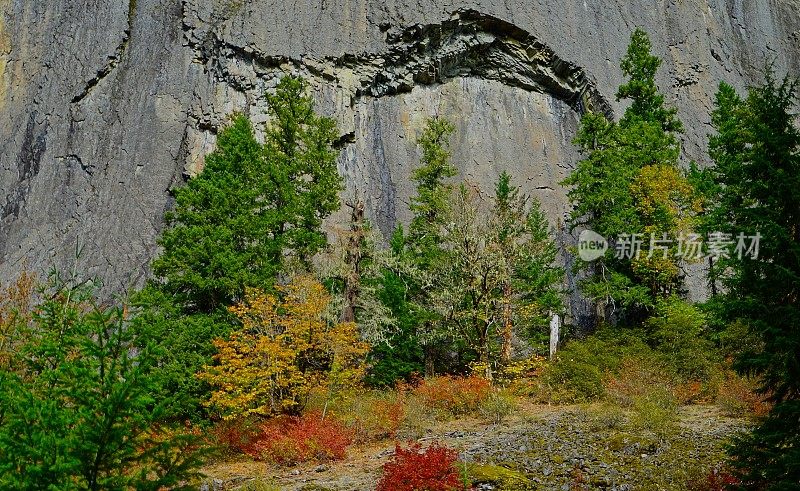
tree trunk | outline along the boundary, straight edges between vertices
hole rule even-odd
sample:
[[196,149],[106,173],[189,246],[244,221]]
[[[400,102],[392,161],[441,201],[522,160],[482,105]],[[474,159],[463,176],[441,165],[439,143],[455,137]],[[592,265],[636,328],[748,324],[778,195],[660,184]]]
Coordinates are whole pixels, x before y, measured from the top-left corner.
[[550,351],[549,356],[551,360],[554,358],[557,351],[559,340],[560,332],[560,319],[558,314],[553,314],[551,319],[550,326]]
[[489,358],[488,335],[488,325],[486,326],[481,326],[479,337],[479,345],[478,349],[479,353],[479,361],[482,366],[484,371],[483,376],[488,380],[492,380],[492,372]]
[[426,378],[435,376],[435,348],[431,345],[424,345],[424,354],[425,376]]
[[503,287],[503,307],[502,320],[503,324],[502,333],[502,341],[501,362],[505,364],[509,362],[513,355],[512,339],[513,335],[513,331],[512,308],[511,303],[512,289],[510,283],[506,282]]
[[364,232],[363,228],[364,222],[364,205],[362,201],[358,201],[350,206],[352,210],[351,215],[350,231],[347,243],[345,257],[345,262],[347,266],[347,271],[344,278],[344,304],[340,318],[341,322],[355,322],[356,318],[356,311],[358,300],[360,294],[361,264],[363,257],[363,250]]
[[[717,295],[717,289],[716,280],[713,274],[712,274],[710,282],[711,292],[712,297],[718,296]],[[712,272],[713,266],[714,266],[713,257],[709,256],[708,260],[709,266],[709,273],[712,273]]]

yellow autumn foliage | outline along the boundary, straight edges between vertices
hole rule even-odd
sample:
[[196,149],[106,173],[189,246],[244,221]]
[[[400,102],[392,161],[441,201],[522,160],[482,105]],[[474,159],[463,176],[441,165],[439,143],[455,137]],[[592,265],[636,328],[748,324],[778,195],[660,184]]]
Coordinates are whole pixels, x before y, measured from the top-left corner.
[[642,216],[646,234],[668,232],[673,234],[691,231],[694,215],[701,211],[702,205],[694,195],[694,189],[688,180],[677,167],[670,165],[649,165],[642,168],[631,186],[631,190],[635,199],[637,211]]
[[277,295],[250,288],[243,302],[230,308],[241,323],[241,327],[227,338],[213,341],[217,351],[214,365],[205,367],[199,376],[215,388],[208,403],[228,419],[250,414],[265,416],[295,412],[303,407],[311,390],[357,385],[364,376],[364,362],[369,346],[359,339],[356,323],[330,324],[323,315],[331,299],[323,285],[310,276],[298,276],[288,285],[277,288]]
[[[631,184],[631,192],[634,198],[636,209],[642,220],[643,234],[642,254],[632,260],[632,268],[637,277],[655,293],[661,296],[667,296],[679,286],[681,272],[679,261],[676,238],[681,235],[691,233],[695,225],[696,215],[702,208],[702,204],[696,196],[692,185],[679,169],[674,165],[657,164],[644,166]],[[650,244],[651,235],[655,240],[669,240],[651,251]]]

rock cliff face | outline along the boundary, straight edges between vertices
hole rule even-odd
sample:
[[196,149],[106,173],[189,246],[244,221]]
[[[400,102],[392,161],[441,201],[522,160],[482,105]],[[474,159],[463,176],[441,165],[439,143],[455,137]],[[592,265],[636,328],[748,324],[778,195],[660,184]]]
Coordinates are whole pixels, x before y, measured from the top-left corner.
[[657,53],[665,59],[659,83],[687,126],[682,145],[685,157],[702,161],[713,93],[720,79],[741,89],[756,80],[765,60],[773,60],[779,73],[800,73],[800,0],[581,0],[488,0],[419,2],[407,0],[324,0],[294,3],[271,0],[0,0],[0,278],[5,279],[23,267],[39,271],[71,261],[78,243],[83,249],[78,267],[105,280],[107,292],[119,292],[140,284],[147,276],[164,213],[171,205],[169,190],[202,169],[203,156],[214,146],[216,132],[233,111],[248,113],[255,121],[264,121],[265,93],[287,72],[308,77],[321,110],[337,119],[341,133],[339,167],[347,182],[347,195],[364,198],[369,215],[385,234],[408,217],[409,173],[420,157],[414,142],[426,117],[439,114],[457,123],[453,157],[464,177],[488,191],[501,171],[507,169],[528,192],[542,199],[554,227],[562,227],[567,207],[564,190],[558,185],[579,158],[571,144],[581,112],[589,108],[612,114],[622,112],[613,95],[622,78],[617,67],[632,29],[640,25],[650,33]]

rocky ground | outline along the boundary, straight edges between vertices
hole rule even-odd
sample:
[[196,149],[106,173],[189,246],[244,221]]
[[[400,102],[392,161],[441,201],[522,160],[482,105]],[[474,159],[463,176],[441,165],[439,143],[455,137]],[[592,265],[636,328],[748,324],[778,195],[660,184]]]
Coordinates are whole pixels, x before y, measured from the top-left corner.
[[[677,420],[659,427],[646,429],[632,420],[631,415],[618,409],[599,406],[542,406],[525,404],[501,424],[489,424],[478,419],[464,419],[432,424],[418,440],[424,443],[437,442],[459,450],[465,471],[480,490],[586,490],[590,489],[625,490],[686,490],[691,481],[706,473],[723,459],[723,447],[730,437],[747,426],[747,421],[726,417],[713,405],[684,406],[679,409]],[[291,468],[280,468],[257,462],[220,462],[206,468],[207,482],[203,487],[210,490],[218,489],[316,491],[368,491],[373,489],[380,475],[380,468],[393,454],[394,442],[388,442],[351,448],[347,459],[340,462],[304,465]]]

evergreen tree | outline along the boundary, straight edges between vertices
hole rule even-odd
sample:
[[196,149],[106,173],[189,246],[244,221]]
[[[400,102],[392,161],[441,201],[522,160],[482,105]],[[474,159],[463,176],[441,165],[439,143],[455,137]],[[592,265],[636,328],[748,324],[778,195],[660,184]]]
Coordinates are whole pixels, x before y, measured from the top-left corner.
[[[521,334],[534,344],[548,335],[549,321],[554,314],[564,314],[563,291],[564,269],[556,265],[558,249],[552,237],[552,230],[538,200],[522,195],[519,188],[511,185],[509,174],[502,173],[497,183],[494,208],[490,217],[491,237],[497,244],[506,267],[503,298],[504,308],[509,300],[512,312],[510,320],[504,312],[503,321],[512,320],[523,327]],[[507,326],[504,330],[504,343],[508,341]],[[511,356],[503,356],[507,360]]]
[[381,303],[387,308],[394,323],[394,328],[385,342],[374,344],[369,356],[371,367],[367,375],[367,382],[374,386],[392,386],[399,380],[408,380],[425,372],[423,349],[417,337],[417,315],[409,297],[411,285],[408,280],[417,276],[416,269],[407,269],[408,263],[402,259],[405,246],[405,238],[403,228],[398,226],[390,241],[390,259],[395,259],[381,267],[381,275],[376,292]]
[[163,290],[178,296],[186,311],[209,313],[240,300],[246,286],[270,288],[291,256],[307,267],[308,260],[327,243],[320,227],[323,219],[338,209],[341,180],[336,168],[336,153],[331,146],[336,136],[334,121],[314,114],[312,98],[305,95],[306,83],[301,79],[285,77],[279,84],[274,95],[267,95],[271,124],[267,127],[264,146],[257,142],[252,125],[243,115],[234,116],[231,124],[220,132],[215,151],[206,157],[204,170],[184,187],[175,190],[176,210],[167,216],[168,225],[159,242],[165,251],[152,264]]
[[[767,70],[765,84],[749,89],[747,97],[742,100],[729,85],[721,84],[712,120],[718,133],[710,141],[710,153],[716,165],[709,171],[715,192],[709,226],[715,228],[732,240],[730,254],[721,255],[714,273],[724,286],[718,313],[724,321],[744,323],[763,343],[758,349],[745,349],[734,365],[740,372],[760,377],[762,393],[776,405],[767,417],[748,435],[739,439],[732,449],[733,461],[749,489],[797,489],[800,478],[800,321],[800,163],[800,132],[796,113],[792,112],[798,101],[798,82],[788,78],[778,82],[771,70]],[[755,253],[753,236],[759,236],[757,258]]]
[[95,304],[89,288],[57,280],[47,295],[48,299],[36,307],[31,328],[14,361],[17,371],[0,371],[0,488],[12,490],[62,489],[67,490],[118,490],[131,489],[154,490],[177,486],[187,478],[196,474],[197,456],[191,449],[196,442],[193,436],[158,426],[169,401],[156,397],[158,348],[149,325],[123,308],[102,308]]
[[[618,89],[617,98],[631,102],[618,124],[607,120],[600,114],[588,113],[583,117],[575,142],[586,156],[563,184],[572,186],[568,195],[574,207],[571,216],[571,228],[588,228],[610,240],[612,246],[604,256],[590,264],[578,263],[591,275],[581,284],[584,294],[598,302],[600,316],[604,317],[608,306],[620,317],[633,321],[652,309],[657,301],[681,291],[682,271],[675,255],[678,237],[693,230],[693,217],[699,206],[690,182],[678,166],[680,150],[675,133],[682,129],[674,108],[665,107],[664,100],[655,83],[655,75],[662,61],[651,53],[651,44],[645,32],[638,29],[632,34],[627,53],[620,64],[627,81]],[[664,238],[672,242],[656,243]],[[638,255],[633,251],[639,245]]]
[[408,286],[408,297],[411,302],[417,330],[416,335],[425,352],[425,375],[432,375],[435,370],[436,352],[447,339],[447,333],[438,324],[438,317],[431,294],[436,288],[430,283],[435,281],[437,268],[446,260],[448,254],[442,243],[444,221],[450,208],[450,199],[453,187],[447,180],[458,172],[450,160],[451,154],[447,148],[454,126],[446,120],[433,118],[429,120],[419,142],[423,153],[420,166],[412,172],[412,180],[417,184],[417,194],[412,198],[410,207],[413,214],[407,236],[403,239],[404,247],[400,259],[406,263],[405,272],[412,271],[418,274],[404,278]]
[[637,28],[632,34],[626,55],[622,60],[620,65],[623,73],[628,79],[626,83],[619,87],[616,96],[618,100],[629,100],[631,103],[620,124],[625,125],[638,121],[654,122],[659,123],[663,131],[669,134],[682,131],[683,125],[676,117],[677,109],[664,107],[664,96],[659,91],[655,81],[655,76],[662,62],[658,57],[652,54],[652,45],[646,32]]
[[321,222],[338,208],[341,179],[337,172],[333,143],[336,133],[334,121],[315,114],[312,98],[306,94],[307,84],[300,78],[284,77],[273,93],[267,95],[270,122],[266,128],[264,145],[258,142],[253,126],[246,117],[237,114],[219,134],[216,149],[206,157],[203,172],[175,191],[176,209],[167,216],[168,225],[159,242],[164,252],[152,263],[156,278],[135,300],[145,306],[151,321],[158,328],[166,350],[162,361],[163,393],[181,396],[175,410],[178,417],[200,416],[201,403],[209,389],[194,375],[210,361],[213,353],[212,339],[227,335],[235,322],[226,308],[242,300],[246,288],[271,289],[282,273],[308,269],[310,258],[327,244]]

